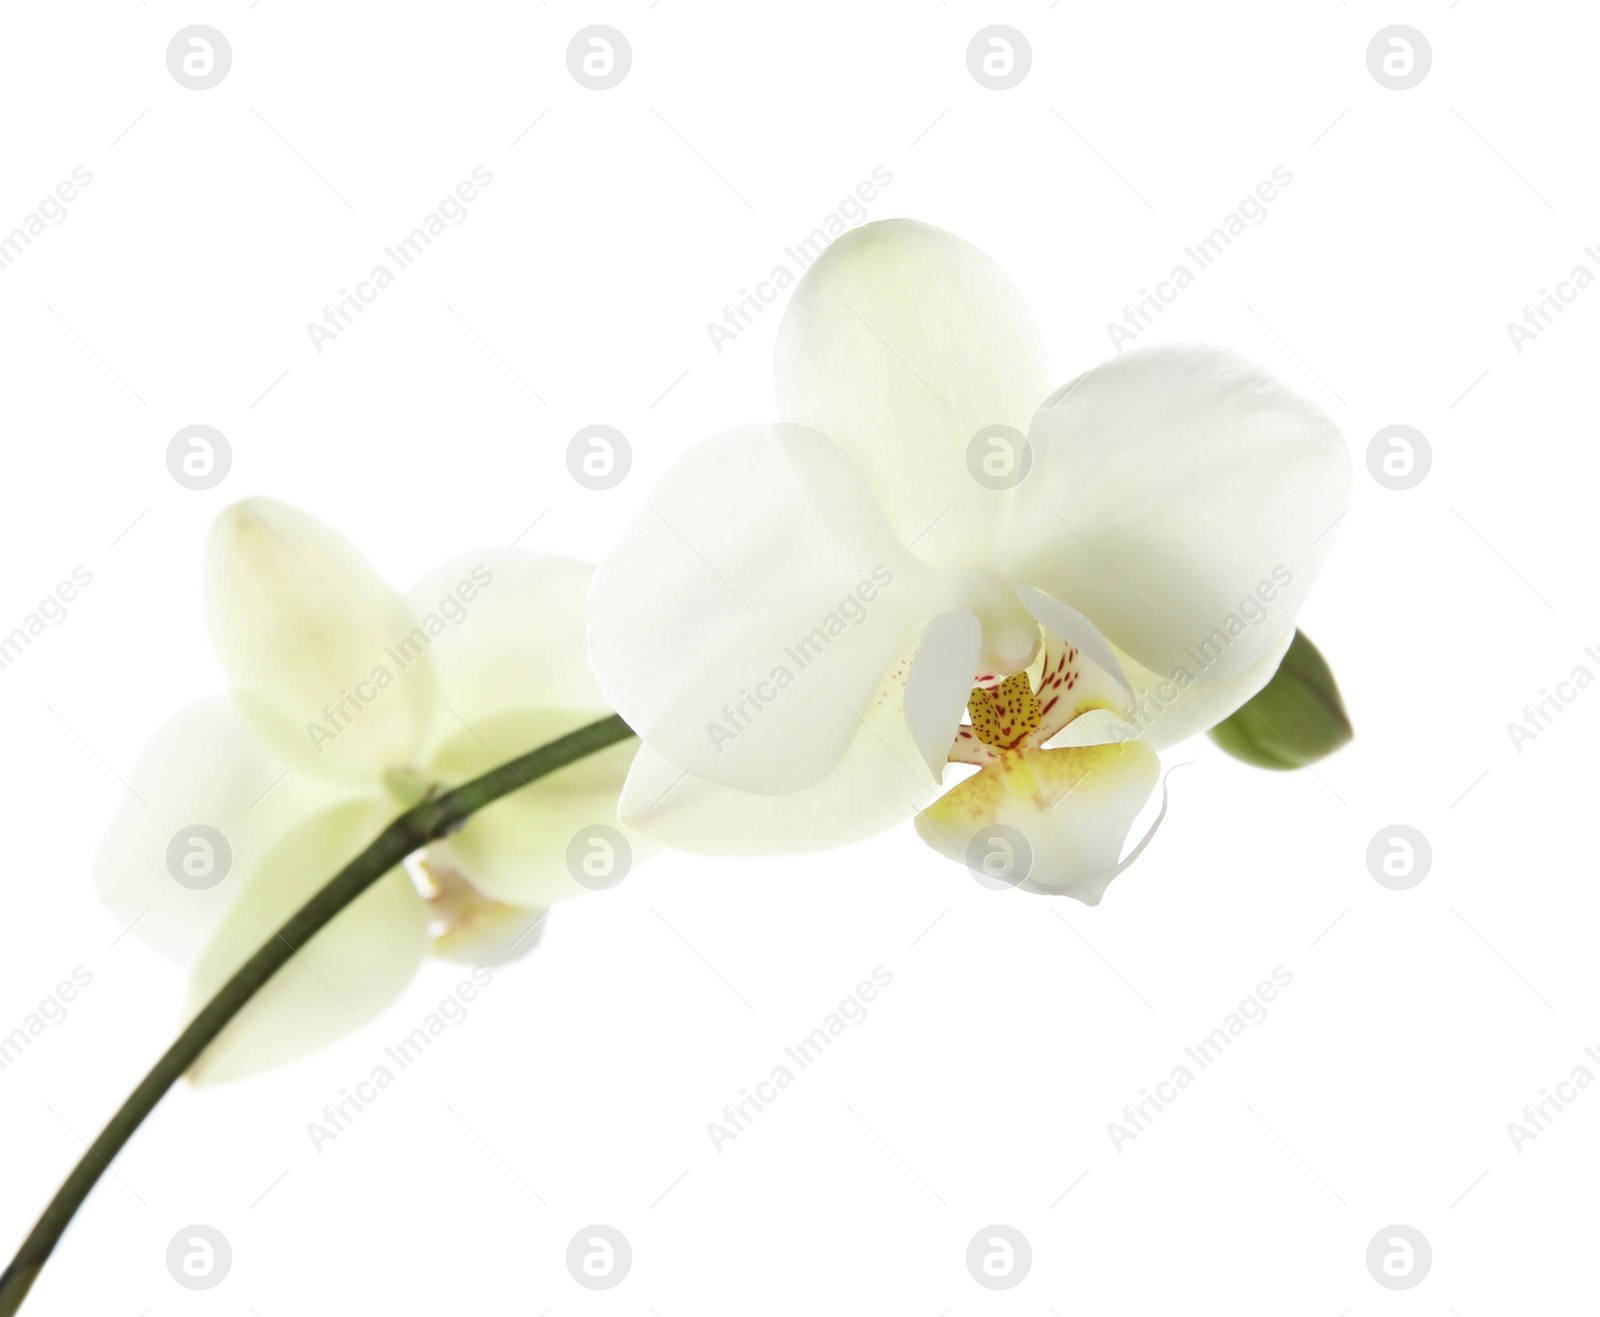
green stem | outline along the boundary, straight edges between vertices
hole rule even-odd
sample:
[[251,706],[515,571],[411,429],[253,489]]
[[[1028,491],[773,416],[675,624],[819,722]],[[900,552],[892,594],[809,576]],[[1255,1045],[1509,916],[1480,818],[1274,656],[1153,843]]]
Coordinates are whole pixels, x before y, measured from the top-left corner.
[[176,1081],[274,974],[346,907],[408,855],[440,837],[469,816],[525,784],[634,735],[624,720],[614,715],[588,725],[502,765],[460,787],[424,801],[399,816],[286,922],[224,985],[186,1027],[121,1106],[59,1189],[0,1278],[0,1317],[13,1317],[72,1219],[116,1155]]

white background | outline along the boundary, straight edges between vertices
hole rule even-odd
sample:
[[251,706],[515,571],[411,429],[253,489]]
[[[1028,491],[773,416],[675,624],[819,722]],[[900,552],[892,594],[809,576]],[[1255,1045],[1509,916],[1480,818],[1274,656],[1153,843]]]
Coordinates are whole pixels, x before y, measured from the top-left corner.
[[[208,521],[234,498],[265,492],[337,524],[398,587],[448,556],[529,533],[523,543],[595,559],[676,453],[724,425],[771,416],[769,353],[781,305],[717,354],[704,328],[873,170],[894,173],[871,218],[910,215],[953,229],[994,255],[1034,304],[1062,381],[1111,353],[1106,325],[1280,164],[1295,181],[1145,337],[1218,341],[1268,364],[1341,421],[1357,468],[1353,507],[1303,623],[1337,671],[1359,735],[1314,773],[1264,774],[1194,742],[1163,834],[1098,909],[983,889],[903,829],[826,857],[753,863],[657,857],[616,890],[559,908],[534,956],[499,973],[467,1018],[337,1140],[313,1152],[305,1126],[450,990],[460,967],[431,964],[402,1002],[357,1036],[258,1080],[169,1097],[97,1190],[36,1289],[28,1311],[121,1313],[815,1313],[1340,1313],[1570,1311],[1589,1305],[1600,1092],[1589,1090],[1518,1152],[1505,1126],[1600,1044],[1591,756],[1600,692],[1586,692],[1519,754],[1505,728],[1600,642],[1592,595],[1596,290],[1518,354],[1504,328],[1600,241],[1593,159],[1595,14],[1577,3],[939,4],[320,5],[117,3],[7,6],[0,49],[0,230],[83,164],[95,181],[0,277],[5,514],[0,520],[0,629],[10,629],[77,563],[95,582],[0,678],[7,858],[0,942],[0,1032],[12,1028],[77,964],[95,976],[69,1014],[0,1074],[0,1237],[10,1250],[93,1134],[173,1034],[183,979],[98,906],[89,858],[143,743],[174,709],[223,685],[201,624],[198,563]],[[870,1013],[735,1141],[714,1152],[705,1126],[880,963],[895,976]],[[320,355],[304,328],[478,164],[495,175],[470,212]],[[1269,1015],[1120,1152],[1105,1129],[1278,964],[1295,975]],[[595,422],[630,436],[635,470],[610,493],[577,488],[562,461],[568,437]],[[194,1221],[225,1232],[235,1264],[220,1289],[190,1294],[165,1271],[167,1240]],[[634,1270],[607,1294],[579,1289],[563,1265],[567,1240],[592,1221],[628,1235]],[[979,1289],[964,1267],[968,1239],[998,1221],[1032,1240],[1033,1272],[1006,1294]],[[1391,1294],[1366,1272],[1367,1241],[1392,1222],[1422,1230],[1435,1259],[1421,1287]],[[1366,474],[1367,440],[1396,422],[1427,434],[1435,463],[1420,487],[1396,494]],[[196,422],[225,432],[235,463],[219,488],[191,493],[167,475],[166,442]],[[990,22],[1025,32],[1034,68],[1014,91],[986,91],[966,71],[967,41]],[[564,63],[571,35],[597,21],[624,31],[635,63],[614,91],[580,88]],[[234,67],[210,92],[180,88],[164,64],[171,35],[197,21],[226,33]],[[1367,872],[1368,840],[1400,821],[1431,839],[1433,870],[1414,891],[1386,891]],[[1367,42],[1391,22],[1426,33],[1434,67],[1414,90],[1387,91],[1367,72]]]

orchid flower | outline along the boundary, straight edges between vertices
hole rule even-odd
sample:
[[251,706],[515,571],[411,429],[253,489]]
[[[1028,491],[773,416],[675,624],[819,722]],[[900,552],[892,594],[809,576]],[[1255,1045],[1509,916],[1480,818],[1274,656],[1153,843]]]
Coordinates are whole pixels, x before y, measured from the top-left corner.
[[[231,507],[215,523],[206,550],[205,591],[209,628],[232,693],[190,705],[161,728],[143,753],[96,857],[96,882],[102,897],[132,931],[191,969],[189,1015],[200,1008],[252,952],[401,809],[610,712],[584,660],[583,610],[591,566],[513,548],[485,550],[444,563],[402,598],[333,530],[301,511],[257,498]],[[584,890],[567,872],[567,847],[580,828],[611,822],[633,747],[618,744],[494,803],[366,891],[261,991],[201,1058],[190,1077],[214,1081],[248,1074],[309,1051],[365,1023],[402,994],[427,953],[475,964],[498,964],[526,953],[536,942],[538,920],[551,902]]]
[[[1217,347],[1160,345],[1123,353],[1051,393],[1041,335],[1015,286],[989,258],[959,238],[921,223],[897,219],[863,226],[834,241],[797,284],[777,337],[777,422],[734,428],[694,446],[666,473],[595,574],[589,604],[591,662],[607,699],[644,739],[621,796],[622,819],[668,845],[705,854],[804,852],[849,843],[916,816],[918,832],[940,852],[966,862],[1000,827],[1017,830],[1032,855],[1025,886],[1097,903],[1158,777],[1158,750],[1219,723],[1266,684],[1286,650],[1347,502],[1350,462],[1336,426],[1319,408],[1243,358]],[[952,764],[978,768],[940,797]]]

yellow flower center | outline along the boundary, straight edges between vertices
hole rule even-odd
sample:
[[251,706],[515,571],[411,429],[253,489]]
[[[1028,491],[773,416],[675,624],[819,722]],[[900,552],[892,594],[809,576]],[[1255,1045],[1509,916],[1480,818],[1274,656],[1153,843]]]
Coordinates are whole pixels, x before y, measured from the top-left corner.
[[974,733],[985,745],[1002,750],[1016,748],[1041,726],[1042,714],[1040,703],[1032,688],[1026,671],[1008,676],[995,690],[973,687],[969,698],[968,707]]

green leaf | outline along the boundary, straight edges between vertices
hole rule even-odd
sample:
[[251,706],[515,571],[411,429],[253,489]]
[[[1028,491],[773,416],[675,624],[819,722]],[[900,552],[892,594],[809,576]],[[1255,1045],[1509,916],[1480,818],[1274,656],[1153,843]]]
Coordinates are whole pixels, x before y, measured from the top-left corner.
[[1297,632],[1275,675],[1258,694],[1209,732],[1211,739],[1231,756],[1264,769],[1289,770],[1304,767],[1329,755],[1353,739],[1353,732],[1330,667],[1305,634]]

